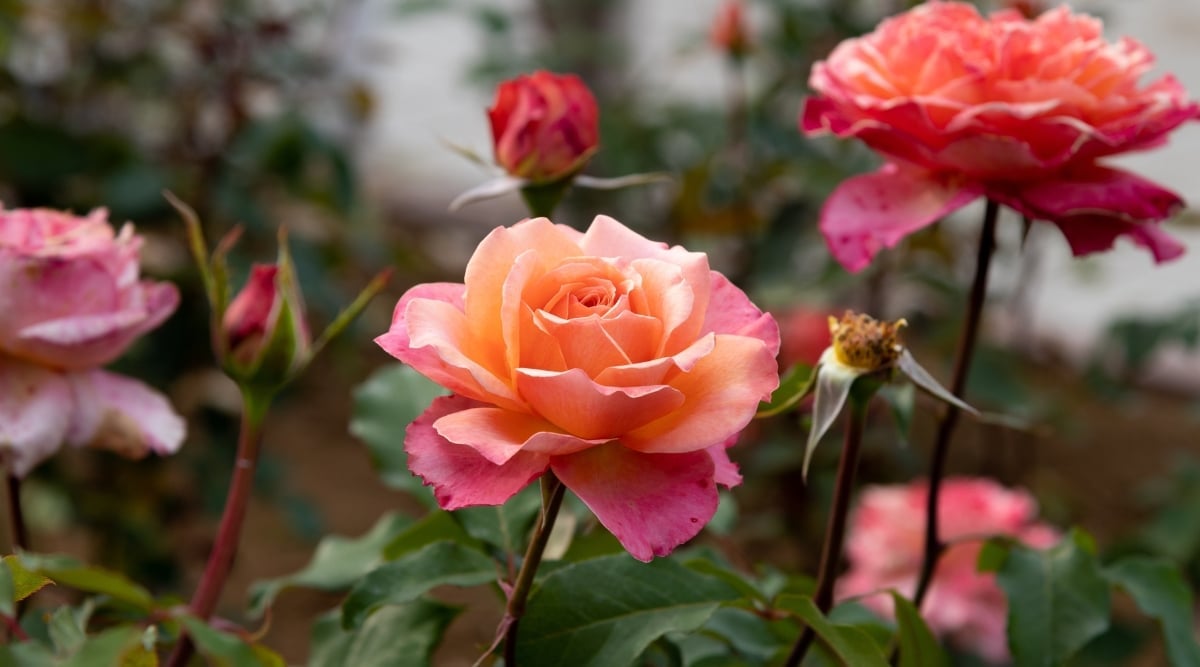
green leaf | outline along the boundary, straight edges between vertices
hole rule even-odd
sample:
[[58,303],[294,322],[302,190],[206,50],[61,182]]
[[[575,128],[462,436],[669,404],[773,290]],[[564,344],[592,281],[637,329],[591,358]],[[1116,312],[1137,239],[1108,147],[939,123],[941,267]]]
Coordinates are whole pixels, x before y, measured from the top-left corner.
[[10,617],[14,617],[16,613],[15,608],[15,589],[14,576],[10,569],[6,558],[4,562],[0,565],[0,615]]
[[899,633],[899,667],[948,667],[949,660],[943,649],[912,602],[896,592],[891,591]]
[[477,539],[492,545],[507,553],[522,553],[527,541],[526,537],[540,511],[542,500],[539,485],[533,483],[501,505],[467,508],[455,511],[453,515],[468,534]]
[[468,534],[452,513],[438,510],[430,513],[395,536],[385,545],[382,552],[384,560],[392,561],[435,542],[447,541],[456,542],[475,550],[481,550],[483,545]]
[[48,578],[27,568],[17,555],[9,555],[2,558],[12,575],[14,599],[18,601],[24,600],[53,582]]
[[252,645],[232,634],[215,629],[194,616],[182,616],[180,621],[194,642],[198,652],[219,667],[283,667],[285,663],[277,654],[260,646]]
[[89,599],[77,608],[64,606],[57,609],[51,614],[47,626],[47,633],[54,647],[56,653],[60,655],[70,655],[75,653],[87,640],[86,628],[94,607],[93,601]]
[[818,641],[826,647],[837,664],[846,667],[887,667],[887,660],[873,640],[864,632],[852,626],[835,624],[822,615],[810,597],[805,596],[783,595],[776,600],[777,608],[793,613],[812,629]]
[[431,664],[431,656],[450,622],[456,617],[460,610],[437,602],[419,599],[409,603],[385,607],[370,615],[358,629],[351,631],[342,629],[340,613],[336,610],[324,616],[314,624],[309,667],[418,667]]
[[144,661],[145,649],[142,643],[142,629],[132,626],[118,626],[101,632],[88,638],[79,645],[77,652],[61,663],[59,667],[133,667],[149,664]]
[[782,413],[793,407],[814,390],[816,378],[815,369],[802,363],[794,366],[785,373],[781,379],[779,387],[773,392],[769,401],[760,404],[757,412],[756,417],[768,417]]
[[48,578],[57,584],[89,593],[105,595],[114,600],[128,604],[144,611],[150,611],[154,606],[153,598],[148,591],[122,574],[91,566],[36,568],[36,572]]
[[354,409],[349,428],[351,433],[366,443],[372,459],[385,485],[408,493],[429,508],[436,508],[437,504],[428,488],[408,470],[407,456],[403,446],[407,426],[428,408],[433,399],[446,393],[444,389],[404,364],[393,364],[381,368],[354,391]]
[[376,609],[385,605],[411,602],[430,589],[442,585],[471,586],[494,581],[497,577],[496,564],[492,559],[457,542],[442,541],[430,544],[382,566],[369,573],[354,586],[343,604],[342,625],[348,629],[356,628]]
[[1155,619],[1161,626],[1170,663],[1174,667],[1200,667],[1200,647],[1193,633],[1192,621],[1193,601],[1192,593],[1177,568],[1165,560],[1143,557],[1129,557],[1119,561],[1104,570],[1104,575],[1110,582],[1126,591],[1145,614]]
[[257,583],[252,587],[250,615],[258,618],[282,590],[292,587],[305,587],[328,591],[349,589],[358,578],[368,573],[384,561],[382,548],[411,523],[411,519],[393,514],[384,514],[366,534],[354,539],[338,536],[330,536],[321,540],[308,564],[302,569],[289,575]]
[[644,565],[623,554],[592,559],[566,566],[548,575],[530,597],[526,614],[521,621],[517,647],[518,664],[524,667],[542,665],[570,665],[582,667],[628,666],[654,641],[668,632],[689,632],[702,626],[724,602],[738,599],[738,592],[723,582],[691,570],[671,560],[660,559]]
[[1037,550],[1018,544],[1011,544],[1008,553],[996,573],[996,581],[1008,597],[1008,636],[1015,663],[1018,667],[1060,665],[1110,625],[1110,595],[1089,537],[1076,529],[1053,548]]

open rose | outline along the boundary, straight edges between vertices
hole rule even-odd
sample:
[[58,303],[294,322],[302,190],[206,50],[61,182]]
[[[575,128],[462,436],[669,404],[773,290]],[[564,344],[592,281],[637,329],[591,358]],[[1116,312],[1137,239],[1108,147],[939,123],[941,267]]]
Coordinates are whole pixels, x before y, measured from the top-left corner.
[[593,94],[576,75],[558,75],[543,70],[500,83],[497,88],[494,103],[488,111],[491,126],[496,162],[511,175],[535,183],[554,182],[572,175],[580,170],[598,147],[598,109]]
[[1061,6],[1030,21],[1011,8],[984,19],[971,4],[956,2],[928,2],[889,20],[864,37],[847,40],[813,68],[809,84],[818,95],[805,101],[801,129],[811,134],[828,132],[861,140],[890,160],[880,171],[848,179],[835,190],[821,212],[820,227],[834,256],[850,271],[861,270],[882,247],[892,247],[908,234],[984,195],[1031,218],[1058,224],[1076,256],[1107,249],[1122,235],[1147,248],[1159,262],[1181,255],[1183,247],[1155,225],[1183,205],[1179,196],[1133,174],[1096,163],[1102,157],[1163,145],[1170,131],[1200,114],[1200,110],[1171,75],[1141,87],[1138,79],[1151,68],[1154,58],[1144,46],[1127,38],[1111,44],[1103,39],[1101,22]]
[[176,308],[180,296],[172,284],[139,280],[138,252],[142,241],[128,224],[115,234],[102,209],[83,217],[45,209],[0,210],[0,320],[0,447],[13,473],[22,476],[64,443],[105,447],[134,457],[148,451],[171,452],[183,442],[184,424],[161,395],[140,382],[97,369],[120,355],[136,338],[162,323]]
[[[1036,521],[1037,504],[1026,492],[1007,489],[987,479],[954,478],[944,481],[941,491],[938,520],[943,539],[951,544],[941,558],[922,611],[930,628],[956,645],[996,663],[1006,663],[1009,655],[1006,636],[1007,602],[991,573],[979,573],[975,567],[984,538],[995,535],[1013,537],[1029,546],[1041,549],[1053,545],[1059,537],[1055,529]],[[847,550],[850,567],[838,582],[838,598],[864,596],[860,601],[880,614],[892,615],[892,597],[878,593],[893,589],[908,597],[914,593],[923,554],[924,522],[928,485],[926,480],[907,485],[867,487],[851,514]]]
[[778,384],[775,358],[780,342],[776,324],[723,276],[710,270],[706,255],[649,241],[608,217],[598,216],[584,234],[541,218],[494,230],[481,243],[467,266],[464,284],[423,284],[409,289],[396,306],[390,331],[375,340],[383,349],[455,393],[439,399],[408,429],[406,440],[410,469],[431,486],[444,509],[500,504],[549,469],[588,506],[634,557],[644,560],[667,553],[699,532],[718,507],[717,483],[734,486],[741,478],[725,451]]

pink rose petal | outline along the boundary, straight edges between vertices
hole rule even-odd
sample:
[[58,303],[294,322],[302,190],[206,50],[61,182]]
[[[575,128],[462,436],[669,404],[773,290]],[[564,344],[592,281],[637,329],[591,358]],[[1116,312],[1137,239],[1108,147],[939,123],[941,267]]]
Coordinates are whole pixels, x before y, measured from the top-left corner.
[[552,459],[552,468],[561,481],[584,502],[633,557],[648,563],[654,556],[664,556],[699,533],[716,511],[718,500],[712,457],[704,451],[681,454],[645,454],[629,450],[615,443]]
[[171,454],[178,450],[186,436],[186,424],[163,395],[141,382],[128,377],[100,370],[73,372],[67,376],[75,398],[76,409],[71,420],[67,440],[70,444],[111,450],[130,458],[139,458],[150,451],[160,454]]
[[667,415],[682,406],[686,397],[678,390],[668,385],[658,385],[635,387],[608,387],[593,381],[582,369],[573,369],[562,373],[519,368],[517,375],[517,386],[520,393],[537,413],[560,428],[580,438],[592,440],[612,439]]
[[441,437],[453,443],[473,448],[484,458],[500,466],[524,450],[552,454],[565,454],[606,442],[607,438],[588,440],[561,432],[552,424],[534,415],[514,412],[488,406],[481,406],[451,412],[434,423],[434,428]]
[[76,407],[69,384],[62,374],[8,357],[0,356],[0,455],[10,474],[23,478],[37,465],[54,454],[65,443],[70,418]]
[[763,341],[774,356],[778,354],[780,346],[780,329],[772,316],[763,312],[752,303],[747,295],[723,275],[717,272],[712,272],[712,291],[704,325],[701,331],[722,334],[730,334],[755,337]]

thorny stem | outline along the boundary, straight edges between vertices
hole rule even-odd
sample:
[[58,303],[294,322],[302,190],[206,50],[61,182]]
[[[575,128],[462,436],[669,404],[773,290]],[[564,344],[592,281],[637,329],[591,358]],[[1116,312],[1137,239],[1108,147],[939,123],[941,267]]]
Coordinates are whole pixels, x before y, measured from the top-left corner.
[[[854,480],[866,418],[868,400],[852,399],[846,418],[847,425],[844,437],[844,445],[838,468],[833,499],[820,561],[814,602],[823,615],[832,608],[834,585],[838,575],[847,518],[854,484]],[[815,634],[811,627],[806,627],[794,646],[785,663],[785,667],[796,667],[802,661],[815,639]]]
[[[974,278],[968,298],[966,318],[962,330],[949,390],[958,398],[963,396],[976,343],[979,324],[985,299],[990,263],[995,246],[995,232],[999,208],[998,203],[988,200],[981,232]],[[960,414],[959,408],[948,404],[937,431],[931,461],[926,512],[926,528],[922,562],[913,601],[919,610],[927,593],[939,559],[946,546],[939,536],[938,513],[941,483],[944,477],[950,442]]]
[[[235,557],[252,489],[262,436],[262,423],[265,412],[265,401],[257,400],[251,391],[243,391],[243,410],[236,458],[226,502],[214,544],[199,584],[189,605],[190,612],[206,622],[214,612]],[[181,637],[167,663],[167,667],[183,667],[191,657],[194,647],[188,636]]]
[[7,501],[9,513],[10,541],[13,552],[23,551],[29,548],[28,532],[23,513],[20,495],[20,478],[10,473],[7,477]]
[[516,644],[519,622],[525,611],[525,606],[531,587],[564,497],[565,487],[551,471],[547,471],[541,479],[542,501],[542,511],[532,536],[507,604],[505,616],[504,663],[509,666],[516,666]]

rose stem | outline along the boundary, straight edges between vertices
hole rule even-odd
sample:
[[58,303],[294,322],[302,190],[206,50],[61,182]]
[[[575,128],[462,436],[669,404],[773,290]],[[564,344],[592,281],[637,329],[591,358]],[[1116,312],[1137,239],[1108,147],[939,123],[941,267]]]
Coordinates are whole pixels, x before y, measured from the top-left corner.
[[[978,328],[985,299],[990,264],[995,244],[995,234],[999,205],[988,199],[981,231],[974,277],[968,300],[966,317],[961,333],[949,391],[960,398],[964,392],[977,338]],[[950,440],[956,426],[960,412],[956,406],[948,405],[937,431],[931,460],[926,511],[926,528],[922,562],[913,601],[919,610],[928,591],[937,563],[945,546],[939,537],[938,514],[940,488],[944,475]]]
[[[262,434],[262,423],[267,401],[259,400],[252,391],[243,390],[243,410],[236,457],[228,494],[214,545],[197,589],[189,605],[191,613],[206,621],[212,616],[235,557],[253,483]],[[183,667],[190,658],[194,648],[189,638],[184,634],[167,662],[168,667]]]
[[505,665],[516,665],[516,644],[519,621],[525,610],[525,604],[563,499],[565,487],[549,469],[541,478],[542,510],[508,601],[505,614],[505,621],[504,659]]
[[7,497],[8,503],[11,546],[14,552],[25,550],[29,548],[28,532],[23,513],[20,495],[20,478],[10,473],[7,477]]
[[[858,400],[852,398],[847,412],[844,445],[838,468],[833,499],[820,561],[814,602],[823,615],[832,608],[834,584],[838,575],[846,523],[866,418],[868,400]],[[811,627],[806,627],[794,646],[785,663],[785,667],[796,667],[804,658],[816,636]]]

